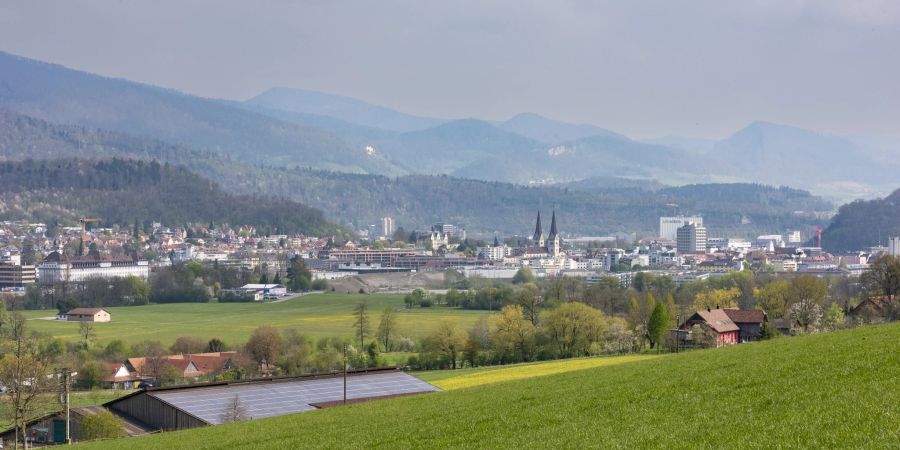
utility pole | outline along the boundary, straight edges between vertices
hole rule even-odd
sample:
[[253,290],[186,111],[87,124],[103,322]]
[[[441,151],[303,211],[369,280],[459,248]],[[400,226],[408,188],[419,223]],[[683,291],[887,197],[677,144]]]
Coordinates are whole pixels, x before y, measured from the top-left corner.
[[343,404],[346,405],[347,399],[347,344],[344,344],[343,349]]
[[64,404],[65,418],[65,438],[66,444],[71,444],[70,427],[71,420],[70,413],[70,383],[71,369],[64,367],[59,369],[62,377],[63,387],[62,385],[63,391],[60,396],[60,402]]

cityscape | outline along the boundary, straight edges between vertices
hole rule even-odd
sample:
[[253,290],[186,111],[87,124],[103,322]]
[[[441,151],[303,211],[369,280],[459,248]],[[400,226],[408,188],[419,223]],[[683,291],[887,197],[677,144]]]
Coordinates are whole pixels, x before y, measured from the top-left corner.
[[276,448],[897,448],[900,411],[900,146],[897,43],[900,39],[900,5],[890,1],[704,2],[377,2],[50,1],[0,4],[0,448]]

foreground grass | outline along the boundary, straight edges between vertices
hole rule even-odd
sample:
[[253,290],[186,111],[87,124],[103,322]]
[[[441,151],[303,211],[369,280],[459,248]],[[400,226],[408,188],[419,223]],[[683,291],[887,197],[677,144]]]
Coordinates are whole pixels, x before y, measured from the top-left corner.
[[655,358],[655,355],[628,355],[624,356],[574,359],[534,363],[455,370],[432,371],[416,373],[415,375],[422,379],[443,390],[454,390],[495,383],[532,378],[600,367],[609,366]]
[[679,354],[516,381],[508,381],[445,392],[341,407],[269,419],[92,444],[95,448],[206,449],[239,448],[587,448],[662,448],[898,448],[900,432],[900,324],[895,324]]
[[[270,325],[280,329],[293,328],[313,338],[352,336],[353,308],[362,300],[366,300],[371,311],[370,318],[373,328],[377,325],[384,308],[399,308],[403,306],[403,297],[398,295],[367,295],[326,293],[305,296],[278,303],[186,303],[107,308],[112,316],[112,322],[95,324],[97,342],[103,344],[114,339],[122,339],[126,344],[147,340],[158,340],[167,345],[172,343],[178,336],[190,335],[206,339],[217,337],[229,344],[244,343],[256,327]],[[441,321],[455,322],[467,329],[488,312],[434,307],[401,311],[396,314],[401,335],[419,339],[433,331]],[[54,315],[55,311],[26,311],[30,329],[72,341],[79,340],[79,324],[74,322],[50,321],[36,319]]]

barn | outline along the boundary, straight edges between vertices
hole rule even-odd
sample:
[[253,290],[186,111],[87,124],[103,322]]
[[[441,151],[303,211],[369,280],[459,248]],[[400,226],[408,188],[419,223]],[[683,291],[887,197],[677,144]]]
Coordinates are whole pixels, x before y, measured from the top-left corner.
[[75,309],[68,311],[65,316],[65,320],[71,321],[94,322],[111,322],[111,316],[108,311],[101,308],[75,308]]
[[[344,379],[340,372],[320,375],[258,379],[145,389],[109,402],[103,405],[115,414],[141,424],[152,430],[172,431],[225,423],[240,420],[247,420],[278,416],[323,408],[343,403]],[[357,402],[438,391],[436,387],[395,368],[348,371],[346,390],[347,402]]]

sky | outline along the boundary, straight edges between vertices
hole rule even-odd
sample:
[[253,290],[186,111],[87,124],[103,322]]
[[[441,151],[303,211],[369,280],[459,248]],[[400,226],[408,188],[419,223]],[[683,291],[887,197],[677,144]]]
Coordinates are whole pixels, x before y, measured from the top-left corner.
[[244,100],[275,86],[297,87],[345,95],[419,115],[447,118],[475,117],[500,121],[525,110],[568,122],[590,123],[641,139],[669,135],[722,138],[754,121],[770,121],[842,135],[900,135],[900,0],[643,1],[563,0],[347,1],[343,0],[173,1],[28,0],[0,2],[0,50],[108,76],[120,77],[208,97]]

